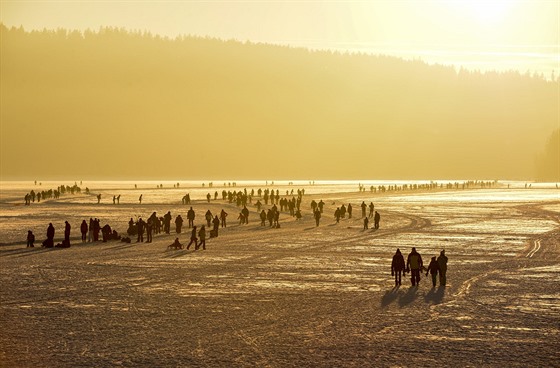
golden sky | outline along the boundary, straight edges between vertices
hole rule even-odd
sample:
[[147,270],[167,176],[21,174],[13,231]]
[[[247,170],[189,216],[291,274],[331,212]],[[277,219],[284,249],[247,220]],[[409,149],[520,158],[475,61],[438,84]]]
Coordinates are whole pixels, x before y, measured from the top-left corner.
[[85,30],[96,30],[103,26],[114,26],[137,30],[146,30],[153,33],[173,37],[187,34],[257,42],[278,43],[312,48],[357,51],[388,54],[409,58],[420,58],[424,61],[458,65],[478,69],[516,69],[524,72],[528,70],[542,72],[548,77],[554,69],[558,76],[559,67],[560,1],[555,0],[499,1],[438,1],[434,0],[348,1],[7,1],[1,0],[1,21],[8,26],[22,26],[26,29],[61,28]]

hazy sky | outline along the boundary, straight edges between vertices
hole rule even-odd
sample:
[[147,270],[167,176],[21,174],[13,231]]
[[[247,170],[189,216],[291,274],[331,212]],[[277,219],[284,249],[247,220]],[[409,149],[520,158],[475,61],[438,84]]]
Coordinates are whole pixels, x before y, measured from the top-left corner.
[[2,22],[8,26],[22,26],[27,29],[58,28],[97,30],[100,26],[115,26],[147,31],[172,37],[186,34],[300,46],[390,54],[410,58],[415,57],[430,62],[449,63],[482,69],[517,69],[523,72],[528,70],[542,72],[548,77],[554,69],[558,76],[560,65],[559,47],[560,33],[560,0],[499,1],[443,1],[427,0],[403,1],[188,1],[1,1],[0,13]]

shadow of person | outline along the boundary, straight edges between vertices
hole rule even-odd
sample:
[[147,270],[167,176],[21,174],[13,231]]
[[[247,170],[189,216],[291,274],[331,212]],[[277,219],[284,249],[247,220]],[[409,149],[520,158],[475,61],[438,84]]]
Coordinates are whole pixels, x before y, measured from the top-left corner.
[[441,286],[440,287],[436,289],[435,287],[430,290],[425,296],[424,298],[426,303],[433,304],[439,304],[443,302],[443,300],[445,292],[445,287]]
[[386,291],[381,300],[381,306],[384,308],[396,300],[399,294],[398,292],[399,288],[398,284],[397,286],[395,286],[390,290]]
[[406,293],[400,295],[398,299],[398,303],[401,308],[413,302],[418,296],[417,291],[417,287],[413,286],[411,286]]

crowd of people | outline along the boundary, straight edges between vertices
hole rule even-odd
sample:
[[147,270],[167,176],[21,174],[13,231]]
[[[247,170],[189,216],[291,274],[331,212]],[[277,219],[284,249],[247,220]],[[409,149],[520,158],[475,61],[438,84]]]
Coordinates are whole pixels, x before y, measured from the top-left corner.
[[[287,212],[298,220],[302,219],[301,206],[305,190],[297,190],[297,197],[293,189],[286,192],[286,197],[281,197],[279,191],[267,188],[259,190],[227,191],[222,191],[222,199],[230,203],[234,203],[241,208],[238,217],[239,225],[248,224],[250,212],[247,207],[255,195],[259,197],[254,205],[260,218],[260,225],[275,228],[281,227],[279,221],[281,212]],[[130,237],[136,237],[136,242],[152,243],[154,234],[170,234],[173,217],[170,210],[162,216],[158,216],[154,211],[145,221],[140,217],[135,221],[132,217],[128,224],[127,233],[129,237],[123,238],[108,224],[101,226],[99,218],[90,218],[89,223],[84,219],[80,225],[81,243],[97,242],[101,233],[103,243],[112,240],[120,240],[130,242]],[[431,274],[433,287],[435,288],[438,274],[441,287],[446,285],[447,258],[443,249],[438,257],[432,257],[429,267],[425,268],[421,257],[414,247],[405,262],[402,254],[398,248],[393,257],[391,267],[391,275],[395,277],[395,285],[401,285],[403,275],[410,272],[412,286],[419,286],[421,272]],[[205,213],[204,218],[206,224],[199,227],[195,225],[196,213],[191,205],[186,215],[190,232],[189,243],[185,246],[179,240],[183,230],[183,218],[179,213],[175,218],[174,223],[177,236],[172,244],[168,248],[189,250],[194,244],[194,250],[206,250],[207,228],[212,228],[209,232],[209,237],[214,238],[218,236],[219,228],[227,228],[227,218],[228,214],[223,208],[218,214],[213,214],[209,208]],[[54,244],[55,228],[51,222],[48,227],[46,234],[47,239],[43,241],[42,246],[47,247],[70,247],[70,239],[71,225],[66,221],[64,227],[64,239],[62,243]],[[360,206],[365,231],[369,228],[370,218],[374,221],[373,229],[379,229],[381,216],[371,201],[368,206],[363,200]],[[351,203],[341,205],[335,209],[334,216],[336,223],[345,218],[352,219],[353,215],[353,207]],[[317,202],[314,198],[310,203],[311,209],[316,226],[320,226],[320,220],[324,211],[325,203],[322,199]],[[27,236],[27,247],[34,247],[35,236],[30,229]],[[183,204],[190,203],[190,196],[188,193],[183,199]],[[269,209],[263,209],[262,199],[265,205],[270,205]],[[214,192],[214,199],[218,199],[218,192]],[[206,200],[212,199],[209,192]],[[142,194],[138,200],[141,204]],[[114,197],[115,202],[119,197]]]

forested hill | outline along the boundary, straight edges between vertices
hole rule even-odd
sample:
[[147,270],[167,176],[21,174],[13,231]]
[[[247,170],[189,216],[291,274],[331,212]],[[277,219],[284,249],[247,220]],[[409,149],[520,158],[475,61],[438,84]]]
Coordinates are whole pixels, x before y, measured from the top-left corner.
[[451,67],[431,66],[419,61],[407,61],[393,57],[335,53],[194,37],[171,39],[107,28],[96,32],[43,31],[32,32],[1,26],[0,166],[2,179],[92,178],[103,179],[218,179],[223,178],[322,179],[462,179],[530,179],[536,176],[536,158],[558,125],[559,84],[540,77],[510,73],[457,72]]

